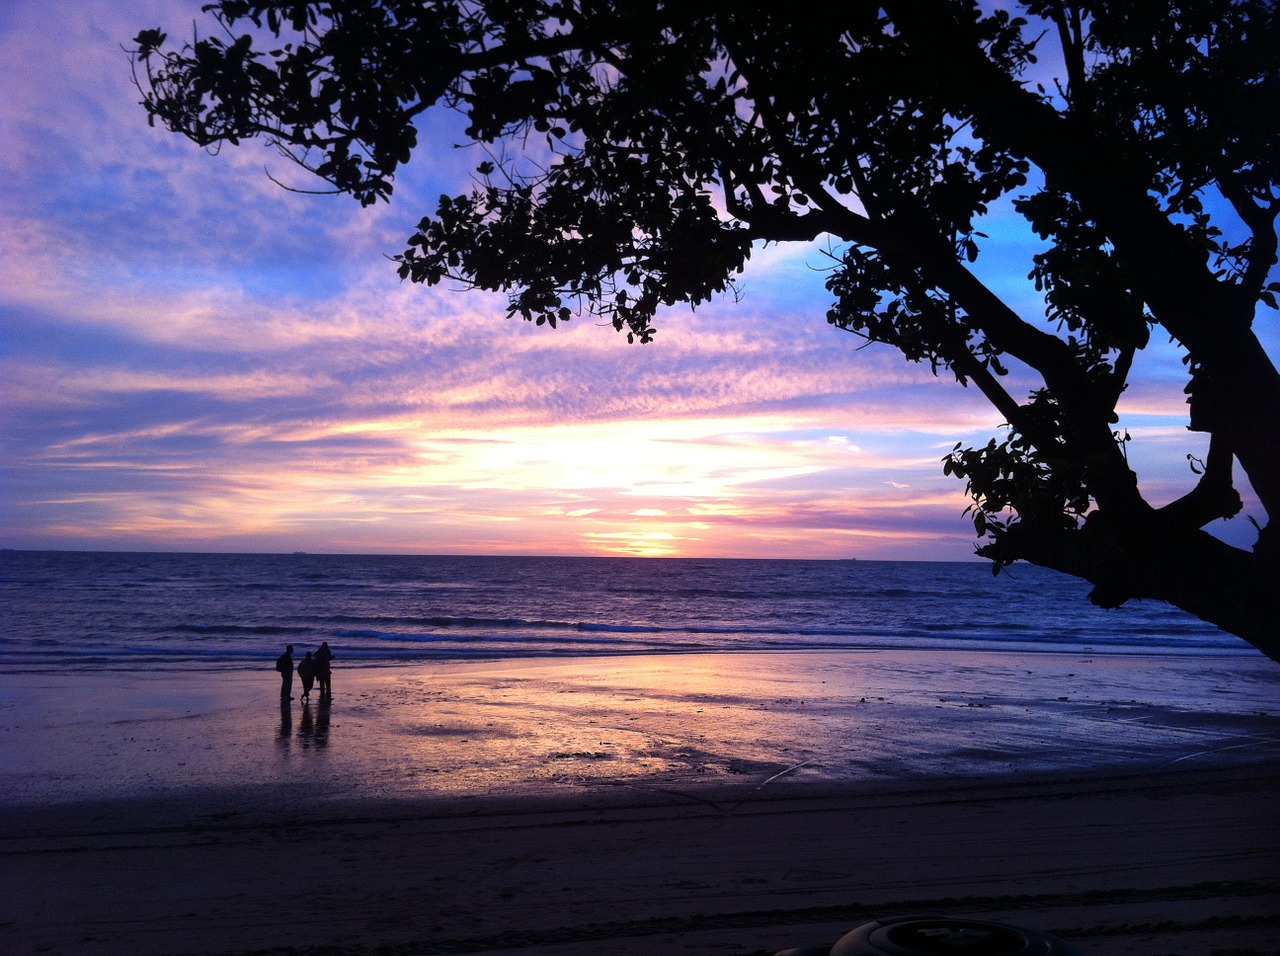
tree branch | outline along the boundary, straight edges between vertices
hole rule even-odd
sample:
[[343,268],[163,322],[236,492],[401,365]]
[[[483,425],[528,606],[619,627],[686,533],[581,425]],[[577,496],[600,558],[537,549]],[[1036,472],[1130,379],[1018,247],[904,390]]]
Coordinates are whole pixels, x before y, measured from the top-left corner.
[[1244,638],[1273,660],[1280,661],[1280,593],[1273,588],[1274,576],[1258,570],[1256,555],[1228,545],[1204,531],[1182,528],[1168,529],[1155,522],[1144,530],[1115,528],[1101,512],[1095,512],[1080,530],[1033,528],[1015,522],[1002,536],[999,543],[979,550],[983,555],[997,552],[1003,561],[1020,559],[1084,579],[1095,585],[1089,600],[1100,607],[1115,608],[1134,598],[1164,601]]
[[1170,525],[1191,528],[1201,528],[1213,521],[1233,517],[1243,509],[1243,503],[1232,481],[1232,454],[1225,438],[1216,433],[1211,438],[1203,474],[1191,492],[1157,510],[1157,514]]
[[1065,91],[1072,109],[1083,110],[1086,105],[1087,91],[1086,72],[1084,60],[1084,46],[1078,9],[1073,5],[1068,9],[1063,0],[1053,4],[1051,18],[1057,29],[1060,47],[1068,77],[1068,87]]
[[1182,343],[1211,378],[1233,385],[1218,396],[1219,420],[1230,424],[1229,442],[1271,519],[1280,518],[1280,446],[1275,427],[1280,420],[1280,375],[1250,328],[1256,299],[1211,274],[1203,250],[1190,243],[1182,229],[1159,209],[1138,174],[1126,164],[1124,144],[1110,143],[1102,132],[1064,117],[988,59],[976,42],[963,41],[969,26],[954,17],[945,2],[917,0],[885,0],[894,22],[925,61],[934,63],[937,74],[947,77],[946,93],[974,117],[977,134],[995,139],[1034,161],[1058,187],[1073,194],[1112,241],[1135,286],[1159,322]]
[[1239,217],[1250,229],[1252,236],[1252,244],[1247,265],[1241,277],[1241,283],[1246,295],[1255,301],[1265,285],[1272,269],[1277,261],[1278,238],[1276,228],[1276,220],[1280,212],[1280,202],[1274,202],[1265,206],[1257,201],[1231,175],[1222,175],[1217,178],[1218,186]]

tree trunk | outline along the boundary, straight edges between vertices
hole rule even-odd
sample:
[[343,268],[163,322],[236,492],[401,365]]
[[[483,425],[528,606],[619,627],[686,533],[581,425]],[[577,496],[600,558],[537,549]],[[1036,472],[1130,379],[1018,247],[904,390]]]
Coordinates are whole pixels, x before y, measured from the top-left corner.
[[1080,530],[1038,529],[1016,522],[995,543],[980,550],[981,554],[1004,561],[1019,559],[1087,580],[1095,586],[1089,599],[1100,607],[1117,607],[1132,598],[1154,599],[1171,604],[1246,640],[1273,660],[1280,662],[1280,565],[1266,552],[1252,553],[1235,548],[1201,530],[1169,529],[1152,512],[1149,519],[1117,521],[1095,511]]

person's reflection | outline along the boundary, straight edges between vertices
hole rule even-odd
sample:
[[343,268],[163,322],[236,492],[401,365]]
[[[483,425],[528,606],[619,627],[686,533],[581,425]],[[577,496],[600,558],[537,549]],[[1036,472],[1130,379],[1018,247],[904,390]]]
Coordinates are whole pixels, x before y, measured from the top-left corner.
[[[317,703],[305,702],[301,705],[297,737],[304,748],[323,748],[328,745],[330,725],[330,701],[322,697]],[[283,748],[289,748],[293,734],[293,724],[292,709],[289,701],[281,701],[280,720],[277,731],[277,742]]]
[[320,748],[326,747],[328,743],[330,722],[330,698],[324,697],[319,700],[314,733],[315,745]]
[[280,722],[277,735],[278,742],[283,748],[288,748],[292,734],[292,714],[291,701],[283,698],[280,703]]
[[302,708],[300,724],[298,732],[298,737],[304,740],[304,745],[309,746],[314,732],[313,724],[312,707],[311,703],[308,701],[303,704]]

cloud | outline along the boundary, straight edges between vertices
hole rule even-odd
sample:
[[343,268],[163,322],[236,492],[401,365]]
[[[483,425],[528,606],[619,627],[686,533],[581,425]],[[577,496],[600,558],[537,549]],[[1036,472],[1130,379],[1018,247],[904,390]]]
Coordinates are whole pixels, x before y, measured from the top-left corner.
[[[973,542],[961,483],[941,476],[940,460],[956,441],[983,443],[1002,423],[979,394],[828,326],[823,244],[758,248],[741,282],[742,297],[662,313],[656,343],[641,348],[586,315],[554,331],[506,318],[503,297],[401,283],[390,260],[440,193],[465,190],[476,156],[466,149],[438,148],[403,172],[393,204],[364,209],[342,197],[304,196],[277,188],[264,172],[303,186],[302,174],[259,143],[211,155],[145,121],[123,49],[140,28],[200,21],[200,0],[15,0],[0,10],[0,53],[8,69],[0,120],[7,142],[0,154],[0,377],[2,544],[6,546],[668,554],[970,558]],[[1187,449],[1177,350],[1155,353],[1121,406],[1135,456],[1172,497],[1185,482]],[[456,121],[443,116],[424,137],[436,146],[460,142]]]

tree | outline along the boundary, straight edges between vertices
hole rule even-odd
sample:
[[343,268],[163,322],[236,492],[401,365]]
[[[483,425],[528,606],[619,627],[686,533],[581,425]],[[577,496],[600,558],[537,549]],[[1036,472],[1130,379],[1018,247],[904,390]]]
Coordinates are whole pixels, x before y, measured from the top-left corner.
[[[137,35],[133,69],[150,118],[208,148],[262,136],[296,162],[366,205],[391,198],[397,170],[419,145],[419,119],[436,107],[465,115],[467,136],[486,147],[470,194],[443,198],[396,258],[400,277],[433,285],[447,279],[508,295],[510,315],[553,326],[583,312],[605,317],[631,341],[649,342],[660,309],[726,293],[758,244],[830,238],[829,323],[979,389],[1007,420],[1007,431],[979,449],[957,446],[942,467],[966,482],[977,532],[995,570],[1022,559],[1092,581],[1091,601],[1110,608],[1135,597],[1166,601],[1238,635],[1280,661],[1280,548],[1273,522],[1280,507],[1280,376],[1254,330],[1255,310],[1275,306],[1280,167],[1280,8],[1274,0],[1025,0],[1018,13],[969,0],[852,0],[821,12],[771,0],[221,0],[206,7],[218,29],[173,49],[158,28]],[[1189,429],[1210,436],[1197,483],[1183,498],[1157,508],[1147,501],[1127,458],[1115,411],[1135,357],[1155,336],[1172,338],[1185,354]],[[1043,297],[1044,315],[1021,315],[981,280],[982,218],[998,201],[1010,205],[1045,243],[1028,278]],[[1246,474],[1267,515],[1251,551],[1226,545],[1203,528],[1241,510],[1236,468]],[[1053,64],[1053,80],[1035,81],[1042,56]],[[1009,383],[1033,379],[1023,398]]]

